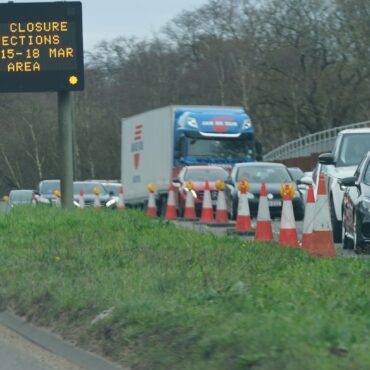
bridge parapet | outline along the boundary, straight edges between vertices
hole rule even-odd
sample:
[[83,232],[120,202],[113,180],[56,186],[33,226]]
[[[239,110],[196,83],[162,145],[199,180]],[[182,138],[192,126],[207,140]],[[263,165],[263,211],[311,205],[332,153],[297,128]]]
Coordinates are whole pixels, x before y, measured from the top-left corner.
[[317,132],[289,142],[263,155],[264,161],[277,161],[291,159],[295,158],[312,156],[314,154],[326,152],[330,152],[339,131],[346,129],[369,127],[370,125],[370,120],[341,126],[330,129]]

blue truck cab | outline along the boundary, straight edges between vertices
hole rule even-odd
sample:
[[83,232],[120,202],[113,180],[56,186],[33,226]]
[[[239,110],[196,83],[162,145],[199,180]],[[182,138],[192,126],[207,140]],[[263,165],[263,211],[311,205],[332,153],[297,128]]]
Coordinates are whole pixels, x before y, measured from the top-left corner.
[[189,107],[177,107],[174,117],[175,118],[174,163],[175,167],[186,165],[207,164],[220,164],[233,166],[234,163],[255,161],[261,154],[261,146],[255,141],[254,134],[254,129],[250,118],[246,112],[240,107]]

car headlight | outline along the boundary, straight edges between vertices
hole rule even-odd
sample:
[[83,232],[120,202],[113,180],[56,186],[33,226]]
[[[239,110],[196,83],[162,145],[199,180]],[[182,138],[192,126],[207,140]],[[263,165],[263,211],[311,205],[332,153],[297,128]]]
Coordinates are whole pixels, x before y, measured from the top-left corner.
[[360,208],[366,212],[370,212],[370,201],[368,200],[362,200],[359,204]]
[[196,119],[191,117],[189,119],[188,117],[187,123],[190,127],[197,128],[198,128],[198,124]]
[[116,204],[117,202],[117,200],[113,198],[114,199],[110,199],[106,204],[106,207],[109,208]]
[[245,119],[243,122],[243,129],[247,129],[251,127],[251,120],[249,119]]

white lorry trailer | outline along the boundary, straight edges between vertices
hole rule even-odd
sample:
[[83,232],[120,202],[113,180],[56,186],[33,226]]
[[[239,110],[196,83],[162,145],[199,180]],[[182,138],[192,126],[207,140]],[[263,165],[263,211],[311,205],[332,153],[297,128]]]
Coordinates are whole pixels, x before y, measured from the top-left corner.
[[255,142],[253,126],[247,113],[240,107],[206,106],[167,106],[138,114],[134,116],[122,119],[121,178],[124,189],[125,203],[129,206],[144,206],[148,198],[148,184],[153,183],[156,187],[156,196],[159,213],[164,207],[169,187],[173,177],[177,175],[181,168],[185,165],[219,164],[231,167],[234,163],[250,161],[255,161],[257,157],[261,155],[261,146]]

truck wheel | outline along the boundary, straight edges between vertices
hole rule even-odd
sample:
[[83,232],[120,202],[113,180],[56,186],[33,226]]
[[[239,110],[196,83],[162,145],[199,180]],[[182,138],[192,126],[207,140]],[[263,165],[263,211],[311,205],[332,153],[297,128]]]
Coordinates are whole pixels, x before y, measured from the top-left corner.
[[342,242],[342,222],[336,218],[334,206],[332,198],[330,200],[330,213],[331,221],[332,225],[333,237],[335,243],[339,243]]

